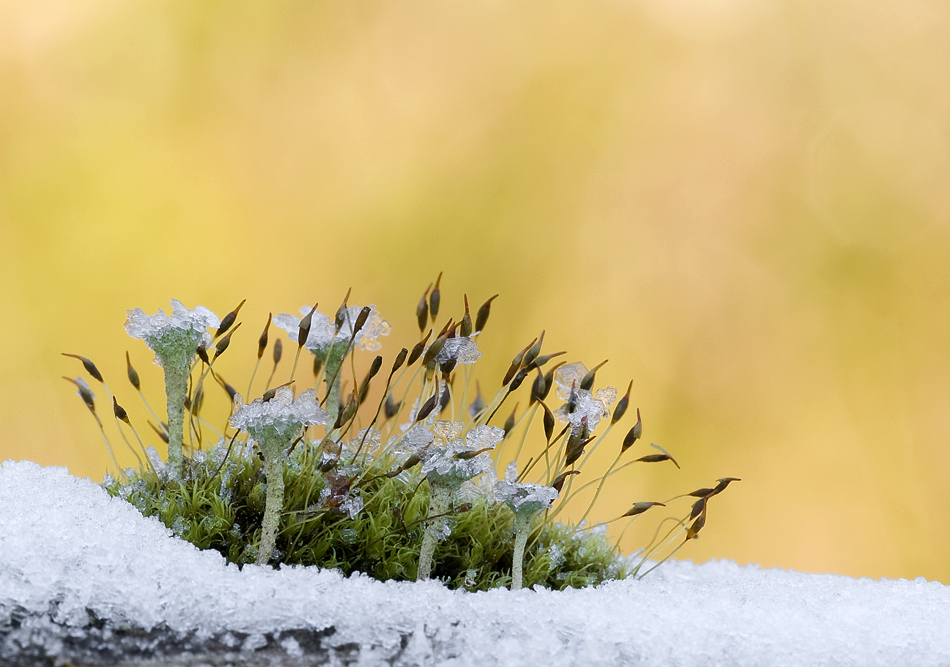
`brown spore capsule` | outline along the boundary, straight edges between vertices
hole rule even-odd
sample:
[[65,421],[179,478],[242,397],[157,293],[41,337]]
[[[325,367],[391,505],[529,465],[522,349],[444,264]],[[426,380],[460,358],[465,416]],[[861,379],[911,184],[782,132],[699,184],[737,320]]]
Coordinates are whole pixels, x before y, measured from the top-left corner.
[[214,338],[218,338],[230,329],[231,326],[233,325],[240,310],[247,300],[245,299],[239,303],[237,307],[226,315],[224,317],[221,321],[219,326],[215,334]]
[[439,397],[438,394],[433,394],[430,398],[425,401],[421,407],[416,417],[416,422],[419,422],[425,419],[434,409],[437,403]]
[[80,398],[91,412],[95,414],[95,410],[94,397],[91,391],[84,383],[79,380],[63,376],[64,379],[72,383],[77,387]]
[[336,312],[334,319],[335,329],[337,333],[339,332],[345,322],[346,318],[348,314],[347,309],[347,302],[351,292],[351,288],[349,288],[340,306]]
[[544,366],[547,362],[556,357],[566,354],[566,351],[560,351],[558,352],[546,355],[540,355],[529,364],[525,364],[530,370]]
[[215,343],[215,352],[214,359],[216,359],[227,350],[230,344],[232,335],[238,330],[242,323],[238,323],[237,325]]
[[696,538],[701,529],[704,527],[706,520],[706,514],[704,511],[694,522],[689,528],[685,540],[686,541]]
[[423,364],[428,365],[438,354],[442,349],[447,339],[447,331],[446,334],[440,335],[426,350],[423,357]]
[[428,293],[432,286],[431,282],[420,300],[416,310],[417,322],[420,327],[420,336],[425,329],[428,322],[428,315],[429,311],[428,300]]
[[566,471],[557,476],[551,486],[553,488],[560,493],[565,482],[568,477],[572,475],[580,474],[580,471],[570,470],[571,471]]
[[161,429],[154,424],[150,421],[148,421],[149,426],[157,433],[164,443],[168,444],[169,440],[167,433],[167,426],[165,430]]
[[451,399],[451,393],[446,385],[442,391],[439,402],[439,412],[440,414],[445,411]]
[[541,335],[533,345],[526,351],[522,364],[527,367],[531,365],[538,357],[540,353],[543,341],[545,335],[545,331],[542,331]]
[[318,304],[316,302],[315,304],[309,313],[300,321],[298,329],[298,347],[304,346],[309,336],[309,334],[312,324],[312,317],[317,308]]
[[537,369],[537,374],[532,386],[530,397],[530,404],[532,405],[536,402],[543,399],[546,395],[546,383],[544,375],[541,373],[540,369]]
[[127,411],[121,406],[117,402],[117,401],[113,395],[113,407],[114,415],[119,419],[131,426]]
[[507,436],[514,427],[516,420],[516,415],[518,404],[516,404],[510,415],[506,419],[503,425],[504,435]]
[[353,338],[355,338],[356,334],[362,329],[366,322],[371,312],[371,308],[368,306],[364,306],[358,315],[354,324],[353,331]]
[[638,515],[656,506],[665,506],[665,504],[660,502],[646,501],[639,502],[635,502],[632,508],[622,515],[624,517],[630,517]]
[[552,412],[543,401],[538,400],[544,411],[543,416],[543,426],[547,443],[550,443],[555,425],[555,418]]
[[625,393],[618,403],[614,410],[610,424],[614,424],[622,418],[628,407],[630,394],[632,387],[632,380],[631,380]]
[[482,397],[480,389],[480,384],[476,379],[476,396],[472,403],[469,405],[468,410],[469,415],[474,419],[487,407],[483,397]]
[[267,322],[258,341],[258,351],[257,355],[258,359],[262,358],[268,342],[268,333],[272,318],[272,313],[269,313]]
[[431,320],[434,325],[440,309],[440,283],[442,275],[440,271],[429,298],[429,307]]
[[473,325],[471,316],[469,310],[469,303],[468,303],[467,295],[463,295],[464,303],[464,314],[461,320],[459,330],[460,336],[467,337],[471,335],[473,331]]
[[137,372],[132,365],[130,359],[129,354],[126,350],[127,372],[128,378],[130,382],[136,390],[140,390],[140,380],[139,376]]
[[432,334],[432,330],[430,329],[423,339],[418,342],[413,348],[408,357],[407,363],[407,367],[412,366],[421,355],[429,339]]
[[80,360],[87,372],[95,379],[101,383],[104,383],[103,377],[93,362],[89,359],[79,355],[67,353],[62,353],[62,355]]
[[597,365],[588,372],[581,381],[580,387],[583,390],[591,391],[597,370],[604,366],[609,360],[605,360]]
[[405,362],[407,358],[408,354],[408,350],[406,348],[402,348],[395,358],[394,362],[392,367],[391,374],[395,374],[402,366]]
[[474,330],[479,332],[483,330],[489,318],[492,301],[500,295],[496,294],[491,297],[481,306],[477,312]]
[[639,408],[637,408],[637,422],[628,432],[624,439],[622,446],[621,453],[625,452],[630,447],[642,436],[642,425]]
[[396,403],[393,399],[391,394],[388,394],[384,406],[384,412],[386,419],[392,419],[397,413],[401,404],[401,401]]
[[196,349],[196,353],[203,363],[210,366],[210,360],[206,349],[203,343],[198,345]]
[[572,447],[569,446],[566,451],[565,465],[571,465],[584,454],[585,448],[588,444],[594,440],[593,435],[583,440]]
[[220,380],[222,388],[226,391],[228,395],[231,402],[233,402],[237,393],[236,389],[233,386],[222,380]]
[[518,389],[527,377],[528,371],[522,367],[515,375],[508,388],[509,393],[510,393]]
[[452,358],[440,363],[440,370],[443,376],[447,377],[455,368],[457,364],[457,359]]
[[525,355],[529,348],[534,344],[537,339],[534,339],[514,357],[510,366],[503,379],[502,386],[505,386],[509,384],[521,367]]

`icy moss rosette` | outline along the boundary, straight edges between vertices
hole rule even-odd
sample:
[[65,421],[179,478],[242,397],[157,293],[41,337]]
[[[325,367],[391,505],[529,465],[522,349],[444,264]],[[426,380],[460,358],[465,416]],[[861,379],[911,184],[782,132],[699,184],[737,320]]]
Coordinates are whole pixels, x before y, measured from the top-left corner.
[[234,412],[229,421],[231,427],[246,433],[257,442],[263,456],[267,483],[264,518],[256,563],[263,566],[269,562],[274,549],[280,514],[283,507],[284,486],[283,471],[287,453],[294,440],[305,427],[327,423],[327,415],[318,405],[315,392],[311,389],[304,392],[294,401],[292,390],[286,387],[279,387],[270,400],[256,399],[251,404],[242,404],[240,394],[236,395]]
[[173,477],[180,478],[183,468],[183,455],[182,451],[185,401],[189,376],[199,345],[209,346],[212,338],[206,329],[220,326],[220,320],[212,311],[201,306],[189,311],[180,301],[171,299],[172,314],[168,315],[160,309],[158,313],[150,316],[138,308],[127,311],[126,331],[133,338],[142,339],[155,353],[155,363],[164,369],[167,402],[168,434],[168,465]]
[[[374,305],[367,306],[368,312],[363,322],[359,324],[363,307],[342,305],[333,319],[309,306],[300,307],[302,318],[287,314],[280,314],[273,319],[275,325],[286,331],[290,339],[312,352],[323,366],[328,395],[324,403],[335,422],[340,388],[340,366],[347,354],[354,346],[364,351],[375,351],[381,348],[379,337],[389,335],[392,326],[380,316]],[[306,335],[305,340],[300,340],[302,332]],[[301,327],[301,322],[308,322],[307,326]]]
[[505,503],[515,515],[515,539],[512,560],[512,577],[511,590],[517,590],[522,587],[523,559],[531,521],[536,514],[550,508],[559,495],[556,489],[540,484],[519,482],[516,463],[512,462],[506,470],[506,478],[495,483],[494,490],[496,499]]
[[429,521],[422,541],[416,580],[428,579],[431,571],[433,554],[438,540],[448,536],[452,530],[445,517],[450,513],[452,503],[463,483],[484,473],[493,466],[492,460],[486,453],[492,450],[504,437],[503,429],[482,424],[467,432],[464,439],[460,437],[464,426],[462,422],[436,421],[432,427],[433,439],[420,454],[423,461],[421,472],[430,485]]

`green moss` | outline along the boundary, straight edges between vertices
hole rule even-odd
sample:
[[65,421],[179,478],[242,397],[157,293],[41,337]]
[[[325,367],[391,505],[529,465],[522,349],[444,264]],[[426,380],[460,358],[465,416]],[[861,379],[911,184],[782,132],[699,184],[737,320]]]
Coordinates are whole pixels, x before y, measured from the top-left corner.
[[[213,338],[203,329],[219,319],[205,308],[190,311],[174,301],[174,318],[131,311],[127,332],[146,341],[160,355],[170,355],[164,344],[184,345],[182,378],[166,372],[166,385],[173,379],[188,390],[167,390],[169,426],[154,428],[169,446],[169,460],[163,463],[151,449],[151,465],[103,482],[109,493],[127,500],[147,516],[156,516],[177,535],[202,549],[214,549],[235,564],[276,563],[335,568],[346,574],[361,572],[381,580],[439,579],[451,587],[478,590],[511,585],[515,549],[515,495],[539,493],[518,529],[525,542],[521,585],[559,589],[593,585],[616,577],[639,576],[642,565],[671,557],[704,528],[708,502],[736,478],[720,478],[715,485],[672,498],[692,499],[692,510],[664,520],[632,568],[603,533],[556,523],[557,516],[588,487],[597,486],[580,522],[588,516],[607,480],[631,465],[679,464],[665,449],[620,461],[642,435],[640,416],[616,448],[617,457],[605,473],[593,479],[575,478],[627,411],[633,382],[611,411],[617,392],[611,387],[594,389],[596,370],[579,363],[549,363],[564,352],[541,355],[543,334],[516,355],[495,396],[487,402],[470,382],[493,296],[478,310],[473,327],[467,297],[458,324],[426,332],[429,308],[434,326],[441,297],[437,289],[416,308],[422,341],[395,354],[387,376],[382,355],[375,357],[361,380],[356,367],[356,348],[376,349],[390,326],[370,307],[341,306],[333,318],[312,311],[302,320],[284,314],[274,320],[298,345],[288,381],[271,388],[282,349],[273,343],[274,368],[259,398],[242,397],[212,369],[229,347],[240,305],[228,314]],[[219,443],[207,451],[201,409],[205,389],[213,381],[227,393],[232,415]],[[297,392],[294,378],[302,350],[314,352],[313,388]],[[635,499],[630,511],[599,524],[635,520],[645,511],[666,503]],[[81,395],[112,450],[89,388],[77,378]],[[128,428],[145,448],[126,411],[113,399],[116,429]],[[268,475],[285,483],[281,502],[278,484],[270,484],[271,508],[265,523]],[[366,400],[374,377],[384,385],[379,402]],[[268,343],[269,318],[258,343],[258,366]],[[127,357],[129,381],[141,396],[140,379]],[[105,382],[90,360],[77,356],[96,381]],[[494,473],[508,460],[513,465],[498,484]],[[179,450],[185,425],[192,454]],[[326,388],[318,405],[316,391],[321,377]],[[522,464],[521,453],[533,450],[536,454]],[[354,389],[343,392],[343,375]],[[489,423],[504,418],[504,429]],[[203,340],[191,356],[191,343]],[[517,405],[528,405],[517,419]],[[270,527],[262,541],[262,523]]]
[[[347,497],[363,499],[363,509],[351,517],[338,507],[343,496],[326,492],[329,477],[315,466],[313,452],[298,447],[284,470],[285,498],[276,545],[281,563],[336,568],[347,574],[358,571],[382,580],[414,580],[429,502],[429,484],[411,469],[389,478],[386,460],[363,468],[350,467],[345,479],[360,478],[371,481],[355,482]],[[166,479],[149,468],[134,473],[126,485],[110,479],[103,484],[110,494],[126,499],[146,516],[156,516],[177,535],[202,549],[215,549],[229,561],[241,565],[255,562],[264,511],[266,484],[262,463],[252,448],[234,447],[222,466],[223,449],[185,461],[185,474],[181,480]],[[456,507],[450,518],[451,534],[437,544],[432,575],[451,587],[478,590],[510,585],[515,516],[503,505],[496,504],[472,486],[472,501]],[[559,589],[592,585],[627,575],[624,559],[618,557],[615,549],[601,534],[578,533],[570,526],[552,523],[534,529],[524,556],[524,585]]]

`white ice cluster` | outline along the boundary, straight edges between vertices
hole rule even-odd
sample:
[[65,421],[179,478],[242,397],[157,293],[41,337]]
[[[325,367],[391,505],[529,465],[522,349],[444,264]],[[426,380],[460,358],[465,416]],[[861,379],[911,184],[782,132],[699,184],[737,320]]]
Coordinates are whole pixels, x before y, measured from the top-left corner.
[[421,423],[417,423],[408,428],[393,449],[396,454],[409,456],[413,455],[422,456],[435,437],[431,430]]
[[247,433],[257,441],[273,435],[281,437],[291,437],[302,427],[327,423],[328,416],[317,403],[316,392],[312,389],[305,390],[295,401],[291,388],[281,387],[276,390],[274,398],[265,402],[260,397],[249,404],[243,404],[239,393],[235,395],[233,414],[229,420],[231,427]]
[[456,337],[447,339],[441,349],[434,357],[435,361],[441,364],[449,361],[453,361],[464,364],[474,364],[483,354],[478,350],[477,343],[470,337]]
[[[347,344],[353,334],[353,327],[363,307],[351,306],[345,309],[344,319],[339,331],[337,331],[334,319],[318,311],[313,312],[310,331],[304,345],[311,352],[325,352],[331,345],[339,343]],[[374,305],[369,305],[370,313],[362,328],[357,332],[354,343],[361,350],[373,351],[381,348],[378,338],[389,334],[392,326],[380,316]],[[273,318],[274,325],[285,330],[292,341],[298,344],[299,328],[302,318],[287,314],[281,314]],[[304,306],[300,308],[301,316],[306,317],[311,311],[311,307]]]
[[168,315],[161,309],[154,315],[149,316],[142,310],[138,308],[127,311],[126,331],[132,338],[143,339],[156,354],[155,363],[162,366],[168,363],[180,364],[183,360],[191,360],[199,344],[211,345],[211,337],[207,330],[210,327],[218,327],[221,321],[212,311],[199,305],[193,310],[187,309],[179,300],[171,299],[172,314]]
[[457,484],[477,476],[489,469],[493,464],[487,453],[505,437],[503,429],[482,424],[466,432],[464,440],[460,437],[464,426],[463,422],[435,421],[432,427],[435,442],[425,450],[421,472],[431,481],[438,483]]
[[[214,551],[200,551],[90,481],[73,477],[63,468],[42,468],[36,463],[7,461],[0,470],[0,664],[63,664],[76,661],[69,648],[94,631],[90,617],[123,633],[101,634],[103,651],[136,629],[218,638],[240,656],[229,662],[262,664],[258,656],[268,642],[287,655],[281,664],[317,664],[318,656],[303,638],[312,637],[330,654],[326,664],[411,666],[440,664],[467,667],[679,665],[792,666],[936,667],[950,664],[950,587],[937,582],[857,579],[737,565],[728,561],[705,563],[671,562],[642,580],[614,581],[595,588],[562,591],[494,589],[480,594],[449,590],[438,581],[389,583],[310,567],[235,567]],[[144,637],[135,656],[148,662],[155,640]],[[198,655],[188,658],[188,664],[220,663]],[[44,657],[23,660],[30,650]]]
[[609,407],[617,397],[617,390],[613,387],[600,388],[593,392],[580,388],[581,382],[588,371],[583,363],[577,362],[560,367],[556,370],[554,376],[556,396],[566,402],[553,413],[563,423],[570,423],[573,429],[577,429],[585,419],[589,432],[593,432],[601,419],[610,417]]
[[497,500],[505,502],[515,514],[530,517],[536,513],[550,508],[554,500],[560,495],[556,489],[544,485],[532,483],[523,483],[518,481],[517,464],[513,461],[506,469],[505,479],[494,482],[494,492]]

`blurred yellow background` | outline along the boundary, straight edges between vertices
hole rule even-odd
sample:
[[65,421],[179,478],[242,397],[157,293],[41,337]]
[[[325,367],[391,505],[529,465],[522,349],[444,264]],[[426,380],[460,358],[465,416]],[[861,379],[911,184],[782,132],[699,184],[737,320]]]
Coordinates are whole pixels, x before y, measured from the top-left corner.
[[[395,327],[386,356],[415,341],[414,304],[441,270],[445,314],[457,314],[464,291],[476,305],[498,291],[477,374],[486,386],[498,381],[514,353],[545,328],[547,352],[566,349],[589,365],[610,358],[597,378],[622,390],[634,379],[632,403],[643,411],[645,441],[666,446],[683,465],[633,468],[612,487],[597,515],[607,519],[637,500],[662,500],[727,475],[744,479],[711,505],[708,526],[679,556],[860,576],[950,580],[950,115],[950,4],[933,0],[759,3],[748,0],[624,0],[577,2],[348,2],[225,3],[64,1],[0,4],[0,459],[29,459],[99,480],[111,466],[94,424],[64,377],[81,375],[80,365],[60,352],[91,356],[140,425],[144,411],[123,376],[128,349],[150,396],[161,406],[161,374],[144,345],[122,332],[127,308],[153,313],[174,298],[223,313],[248,298],[224,376],[245,385],[267,311],[291,312],[318,299],[331,314],[351,285],[355,304],[374,302]],[[630,532],[623,546],[632,550],[642,538]]]

